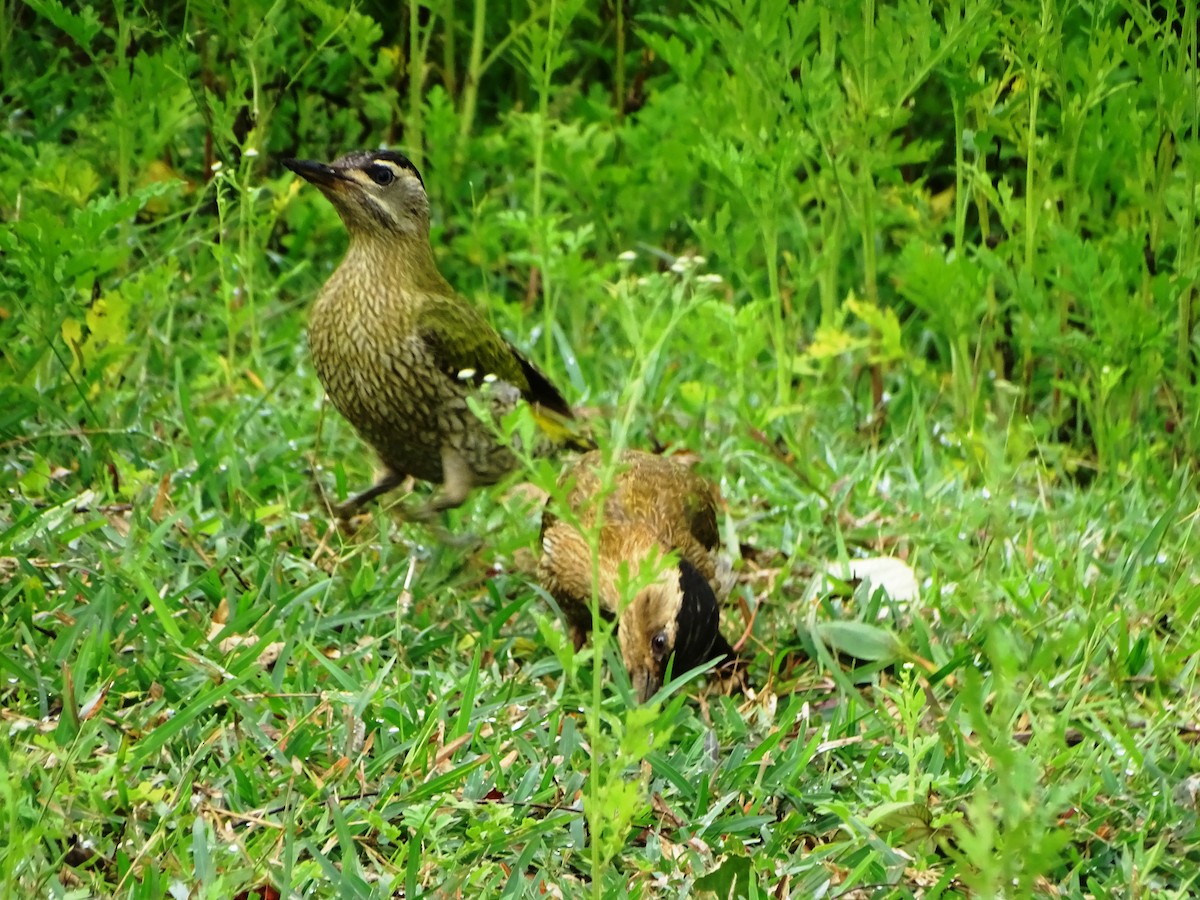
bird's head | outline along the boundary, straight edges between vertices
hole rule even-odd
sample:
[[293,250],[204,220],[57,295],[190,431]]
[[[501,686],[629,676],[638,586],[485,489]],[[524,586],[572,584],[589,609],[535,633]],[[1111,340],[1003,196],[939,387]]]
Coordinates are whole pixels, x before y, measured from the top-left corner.
[[717,598],[710,584],[693,565],[682,559],[677,565],[665,569],[655,581],[638,592],[621,615],[618,628],[618,642],[632,683],[640,702],[645,702],[662,687],[669,661],[674,657],[672,673],[679,674],[708,661],[719,630],[719,611]]
[[393,150],[351,152],[329,164],[307,160],[285,159],[283,165],[319,188],[331,202],[352,235],[369,235],[392,233],[404,235],[428,235],[430,214],[428,199],[420,173],[407,157]]

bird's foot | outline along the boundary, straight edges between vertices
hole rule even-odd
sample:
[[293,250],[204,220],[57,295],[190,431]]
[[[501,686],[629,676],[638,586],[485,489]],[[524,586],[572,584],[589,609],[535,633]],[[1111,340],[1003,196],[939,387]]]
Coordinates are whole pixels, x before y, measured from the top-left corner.
[[453,533],[436,520],[446,507],[435,500],[418,506],[398,509],[400,516],[406,521],[425,526],[434,536],[438,542],[450,547],[461,549],[474,549],[482,545],[483,541],[479,535],[469,532],[458,534]]
[[374,485],[366,490],[359,493],[332,508],[333,513],[339,520],[347,521],[353,518],[368,504],[377,498],[401,485],[406,480],[404,476],[387,468]]
[[351,520],[361,511],[363,504],[359,501],[357,496],[341,503],[333,506],[332,511],[336,519],[343,524],[347,523]]

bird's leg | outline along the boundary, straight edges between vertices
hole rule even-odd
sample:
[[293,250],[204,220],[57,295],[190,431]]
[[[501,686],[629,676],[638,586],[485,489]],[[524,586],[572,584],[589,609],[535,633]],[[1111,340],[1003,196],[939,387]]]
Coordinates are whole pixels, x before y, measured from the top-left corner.
[[724,659],[712,671],[712,678],[726,694],[743,694],[752,687],[748,674],[748,664],[718,631],[709,655],[710,659],[724,655]]
[[425,506],[422,515],[426,518],[443,511],[461,506],[466,500],[474,486],[474,476],[467,462],[457,450],[447,446],[442,448],[443,483],[439,491]]
[[404,479],[404,475],[398,473],[389,467],[383,473],[372,487],[356,495],[335,507],[334,511],[338,518],[345,520],[352,518],[361,508],[375,499],[399,486]]
[[[474,477],[468,464],[459,452],[449,447],[442,447],[443,484],[439,491],[428,503],[405,513],[405,518],[426,524],[440,512],[461,506],[469,495],[474,483]],[[470,548],[480,543],[480,539],[472,533],[455,535],[439,525],[430,525],[438,540],[449,546],[460,548]]]
[[575,651],[579,652],[585,644],[587,639],[588,629],[580,623],[575,622],[571,622],[568,627]]

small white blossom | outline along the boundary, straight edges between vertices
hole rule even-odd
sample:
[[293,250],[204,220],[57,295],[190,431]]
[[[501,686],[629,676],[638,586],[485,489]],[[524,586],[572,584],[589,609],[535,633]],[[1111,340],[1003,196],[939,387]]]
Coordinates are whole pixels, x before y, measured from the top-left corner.
[[628,263],[636,260],[637,256],[636,252],[631,250],[626,250],[619,254],[618,259],[619,261]]
[[707,261],[705,257],[697,255],[691,255],[685,254],[678,257],[671,266],[671,271],[681,274],[688,272],[700,267]]

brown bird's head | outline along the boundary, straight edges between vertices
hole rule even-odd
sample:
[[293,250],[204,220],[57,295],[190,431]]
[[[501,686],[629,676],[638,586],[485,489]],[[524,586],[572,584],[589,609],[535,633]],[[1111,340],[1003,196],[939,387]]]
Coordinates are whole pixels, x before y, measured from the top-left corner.
[[664,570],[656,581],[639,592],[620,616],[617,635],[622,655],[640,702],[645,702],[662,687],[672,656],[671,672],[676,675],[709,661],[714,655],[714,645],[727,646],[719,640],[719,611],[717,598],[708,581],[687,560],[681,560],[678,565]]
[[430,219],[429,204],[421,175],[409,159],[393,150],[351,152],[329,164],[307,160],[285,159],[283,165],[319,188],[335,207],[351,235],[370,235],[382,232],[406,235],[428,235]]

